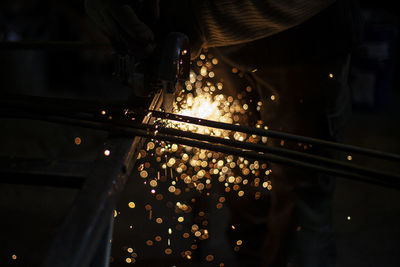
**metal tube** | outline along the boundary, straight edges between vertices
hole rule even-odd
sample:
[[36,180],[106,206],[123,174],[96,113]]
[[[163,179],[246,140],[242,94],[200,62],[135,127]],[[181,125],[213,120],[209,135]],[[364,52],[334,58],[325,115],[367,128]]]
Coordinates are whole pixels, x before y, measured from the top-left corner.
[[112,49],[111,45],[106,43],[96,43],[77,41],[17,41],[15,42],[0,42],[0,50],[101,50]]
[[[324,157],[303,152],[277,147],[268,146],[263,144],[257,144],[253,143],[227,139],[184,131],[168,128],[157,128],[153,125],[143,125],[148,129],[157,130],[161,133],[169,134],[177,136],[181,136],[199,140],[222,144],[233,147],[237,147],[249,150],[260,152],[268,152],[277,155],[304,160],[304,159],[308,160],[317,164],[329,165],[334,167],[347,169],[347,170],[366,174],[373,173],[377,176],[383,175],[384,176],[392,176],[391,174],[386,172],[378,171],[372,169],[359,166],[345,162]],[[126,126],[133,128],[137,128],[137,125]]]
[[[152,110],[147,111],[154,117],[189,123],[209,127],[222,129],[269,137],[274,138],[290,140],[304,143],[316,145],[322,148],[327,148],[334,149],[350,153],[356,153],[388,160],[400,161],[400,155],[396,154],[339,143],[291,134],[251,127],[246,126],[242,126],[219,122],[191,117],[182,115],[168,113]],[[22,97],[18,96],[8,96],[4,99],[0,99],[1,103],[9,107],[18,107],[23,109],[27,106],[44,112],[48,111],[53,113],[58,110],[69,110],[74,113],[82,111],[76,109],[86,107],[86,112],[90,112],[97,108],[104,108],[111,107],[115,110],[121,110],[133,106],[126,103],[102,103],[102,104],[90,101],[72,101],[68,99],[61,99],[55,98],[54,100],[56,104],[50,105],[46,105],[47,101],[52,104],[52,98],[35,97],[27,96]],[[35,105],[35,103],[40,103],[40,105]],[[63,115],[68,117],[68,114]]]
[[[227,139],[179,130],[171,128],[160,127],[155,125],[126,123],[120,122],[115,122],[94,117],[94,118],[87,117],[83,115],[77,115],[67,114],[67,117],[76,118],[74,119],[95,121],[101,123],[111,123],[117,126],[121,126],[125,128],[129,128],[142,129],[148,131],[158,131],[162,133],[178,136],[181,136],[203,141],[217,143],[233,147],[237,147],[258,152],[268,152],[279,156],[288,157],[294,159],[301,159],[302,161],[306,160],[310,162],[313,162],[319,165],[327,165],[333,167],[346,169],[346,170],[368,175],[372,173],[377,176],[386,177],[393,177],[392,173],[383,172],[360,166],[320,156],[294,150],[277,147],[268,146],[263,144],[257,144]],[[59,116],[64,114],[62,113],[59,112]]]
[[253,135],[256,135],[289,140],[320,146],[343,151],[357,153],[391,160],[400,161],[400,155],[370,149],[323,140],[291,134],[268,130],[261,129],[252,127],[242,126],[219,122],[187,116],[169,113],[159,112],[160,111],[149,110],[154,117],[189,123],[193,124],[222,129],[246,133]]
[[[310,163],[302,160],[297,160],[281,156],[270,154],[266,154],[261,152],[247,151],[231,147],[212,144],[202,141],[188,139],[185,137],[173,136],[168,134],[158,133],[154,131],[130,128],[126,126],[116,126],[115,124],[108,122],[104,122],[88,121],[77,119],[42,115],[40,119],[51,122],[67,124],[89,128],[108,131],[111,133],[126,136],[138,136],[177,143],[190,146],[224,153],[232,155],[282,164],[290,166],[306,168],[311,170],[318,171],[333,175],[337,175],[343,177],[370,183],[377,184],[400,189],[400,176],[384,173],[371,173],[365,169],[361,175],[358,170],[348,171],[341,168],[333,168]],[[25,117],[29,117],[32,119],[39,119],[38,117],[27,113]]]

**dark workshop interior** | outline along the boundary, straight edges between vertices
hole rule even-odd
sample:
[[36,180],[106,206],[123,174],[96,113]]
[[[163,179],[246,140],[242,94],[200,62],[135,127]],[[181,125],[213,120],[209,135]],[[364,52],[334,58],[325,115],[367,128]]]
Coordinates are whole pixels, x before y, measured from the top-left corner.
[[[251,266],[237,260],[235,254],[242,244],[232,245],[226,234],[229,212],[219,186],[209,187],[201,183],[208,191],[199,190],[185,191],[160,182],[171,174],[166,171],[175,163],[153,156],[159,143],[147,140],[136,143],[135,139],[112,135],[103,129],[82,127],[72,124],[34,119],[35,114],[47,118],[45,113],[23,113],[26,118],[11,114],[9,110],[25,111],[23,107],[13,107],[11,101],[8,108],[0,107],[0,200],[0,266],[52,266],[59,259],[69,263],[61,266],[209,266]],[[80,107],[103,112],[101,103],[119,103],[131,98],[131,88],[118,81],[113,75],[115,64],[113,50],[107,39],[88,16],[82,0],[2,0],[0,4],[0,98],[11,95],[29,96],[21,103],[43,110],[42,98],[71,99],[66,102],[54,102],[49,105],[59,112],[73,110]],[[362,23],[361,41],[352,55],[349,78],[352,101],[352,113],[347,124],[343,143],[400,155],[400,138],[399,21],[394,1],[383,0],[379,1],[363,0],[360,4]],[[400,187],[395,188],[349,179],[337,178],[333,203],[333,222],[336,245],[336,267],[400,267]],[[400,174],[400,163],[347,154],[347,161],[368,168]],[[128,176],[123,164],[122,179],[113,179],[120,174],[104,163],[113,160],[112,168],[120,168],[133,142],[140,148],[127,158],[136,164],[127,168],[133,172]],[[75,222],[69,221],[69,229],[81,234],[78,239],[74,236],[57,239],[67,218],[71,219],[71,211],[75,212]],[[112,202],[105,202],[106,195],[96,194],[86,198],[81,192],[108,185],[112,188],[106,193],[112,196]],[[134,113],[141,119],[146,120],[147,100],[133,100],[132,104],[144,107],[142,114]],[[147,173],[144,166],[163,165],[159,172]],[[45,178],[39,176],[46,168],[50,168]],[[29,177],[23,175],[25,169],[33,170]],[[146,180],[148,175],[160,176],[155,180]],[[182,147],[176,148],[172,145],[167,149],[183,151]],[[193,203],[188,213],[184,203]],[[83,177],[91,177],[91,183],[85,183]],[[17,159],[30,159],[22,164]],[[112,214],[104,214],[104,210],[112,210]],[[8,105],[3,98],[0,105]],[[256,121],[248,121],[255,128]],[[98,103],[88,106],[84,103]]]

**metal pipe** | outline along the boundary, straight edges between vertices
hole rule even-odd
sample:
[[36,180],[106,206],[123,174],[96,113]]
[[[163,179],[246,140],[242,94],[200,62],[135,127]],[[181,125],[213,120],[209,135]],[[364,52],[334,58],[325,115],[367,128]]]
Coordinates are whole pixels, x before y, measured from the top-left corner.
[[108,50],[112,49],[111,45],[107,43],[93,42],[71,41],[18,41],[14,42],[0,42],[0,50]]
[[294,150],[277,147],[269,146],[262,144],[257,144],[227,139],[179,130],[171,128],[160,127],[156,125],[138,124],[109,121],[110,120],[105,121],[103,118],[90,117],[83,115],[75,115],[67,113],[52,111],[59,115],[73,118],[81,120],[86,120],[95,121],[101,123],[111,123],[114,125],[130,128],[141,129],[148,131],[158,131],[162,133],[186,137],[199,140],[222,144],[227,146],[236,147],[259,152],[268,152],[277,155],[284,156],[296,159],[307,160],[320,165],[326,165],[334,167],[347,169],[347,170],[368,175],[368,174],[372,173],[377,176],[392,176],[392,174],[386,172],[378,171],[368,168],[320,156]]
[[357,153],[375,157],[397,161],[400,161],[400,155],[364,148],[323,140],[291,134],[251,127],[237,125],[219,122],[187,116],[157,111],[153,110],[149,110],[152,116],[159,118],[167,119],[182,122],[205,126],[215,128],[246,133],[253,135],[256,135],[289,140],[320,146],[343,151]]
[[43,115],[39,118],[31,114],[26,114],[24,117],[43,120],[50,122],[60,123],[107,131],[113,134],[128,136],[138,136],[177,143],[190,146],[224,153],[237,156],[251,158],[251,159],[267,161],[296,167],[300,167],[333,175],[337,175],[342,177],[349,178],[361,181],[400,189],[400,176],[380,172],[378,176],[374,173],[369,173],[366,169],[362,175],[356,171],[349,171],[338,168],[337,169],[310,163],[300,160],[296,160],[289,158],[270,154],[266,154],[261,152],[247,151],[231,147],[212,144],[203,141],[187,139],[186,137],[173,136],[168,134],[158,133],[154,131],[131,128],[127,128],[126,126],[117,126],[113,123],[107,122],[85,121],[85,120],[52,116]]
[[[328,148],[346,152],[349,153],[356,153],[388,160],[400,161],[400,155],[391,153],[344,144],[286,133],[270,130],[266,130],[252,127],[235,125],[231,124],[202,119],[181,115],[151,110],[147,110],[153,117],[166,119],[210,127],[246,133],[253,135],[265,136],[273,138],[283,139],[295,141],[309,144],[316,145],[322,148]],[[52,98],[48,98],[28,96],[21,97],[19,96],[6,96],[5,99],[0,99],[1,104],[10,107],[17,106],[24,109],[28,105],[38,110],[45,111],[54,112],[58,110],[68,110],[75,113],[82,111],[77,109],[85,107],[85,111],[88,112],[101,108],[112,107],[113,110],[122,110],[133,106],[126,103],[98,103],[91,101],[79,101],[67,99],[61,99],[55,98],[54,100],[56,104],[49,105],[48,109],[46,106],[46,102],[52,103]],[[35,105],[35,103],[40,103],[40,105]]]
[[[258,152],[266,152],[281,156],[286,156],[292,158],[304,160],[304,159],[308,160],[317,164],[327,165],[339,168],[343,168],[352,171],[365,174],[373,173],[377,176],[392,176],[391,174],[386,172],[378,171],[368,168],[359,166],[345,162],[324,157],[303,152],[277,147],[269,146],[262,144],[257,144],[253,143],[227,139],[184,131],[170,128],[164,128],[160,127],[156,128],[156,126],[152,125],[143,125],[145,129],[157,130],[161,133],[191,138],[193,139],[217,143],[233,147],[241,148]],[[134,128],[138,128],[139,126],[135,124],[131,124],[126,127]],[[400,175],[398,178],[400,179]]]

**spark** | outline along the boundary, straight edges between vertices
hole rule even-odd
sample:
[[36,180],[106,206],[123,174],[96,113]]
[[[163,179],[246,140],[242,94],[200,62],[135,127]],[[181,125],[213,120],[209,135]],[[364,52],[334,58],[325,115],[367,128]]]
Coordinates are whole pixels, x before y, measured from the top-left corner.
[[79,137],[75,137],[74,142],[76,145],[80,145],[82,142],[81,138]]
[[143,178],[147,178],[148,174],[146,170],[144,170],[140,172],[140,176]]
[[214,256],[210,254],[206,256],[206,261],[210,262],[214,260]]
[[[215,181],[224,184],[226,194],[237,197],[242,197],[246,194],[254,195],[257,200],[261,195],[261,190],[271,190],[272,186],[266,178],[270,173],[265,163],[201,149],[162,141],[149,140],[143,150],[138,155],[138,170],[140,177],[144,179],[144,186],[149,186],[152,190],[145,191],[154,194],[158,191],[153,201],[167,201],[167,206],[177,214],[172,221],[177,225],[168,228],[168,236],[167,243],[169,248],[171,237],[183,230],[182,237],[186,239],[192,237],[197,241],[204,240],[209,238],[207,215],[207,210],[197,213],[196,224],[190,226],[182,224],[185,220],[184,214],[191,213],[193,209],[191,205],[197,200],[194,196],[190,203],[168,201],[167,195],[159,193],[165,191],[175,195],[190,194],[194,191],[207,197],[211,196],[209,189],[213,186]],[[261,110],[262,102],[251,98],[253,89],[250,85],[244,86],[243,91],[236,96],[223,94],[224,85],[222,80],[218,80],[212,67],[219,63],[217,59],[205,54],[201,54],[199,59],[192,65],[198,71],[191,71],[188,80],[184,83],[184,88],[178,95],[174,104],[174,113],[198,118],[227,123],[248,124],[247,113]],[[166,119],[156,121],[156,126],[171,128],[245,142],[255,143],[260,142],[266,143],[268,139],[257,136],[191,124],[184,121],[177,122]],[[227,199],[223,196],[217,196],[215,204],[218,210],[222,209]],[[152,206],[148,204],[144,207],[149,213],[149,219],[152,219]],[[248,187],[258,187],[256,194],[246,191]],[[257,121],[256,127],[268,129],[261,121]],[[242,75],[238,68],[232,68],[232,74]],[[210,261],[214,260],[214,255],[208,254],[205,260]],[[242,241],[238,239],[236,246],[235,251],[239,250]],[[172,253],[172,249],[168,248],[163,251],[168,255]],[[163,223],[162,218],[156,218],[155,222],[159,224]],[[149,247],[153,245],[153,241],[149,239],[146,243]],[[161,241],[161,235],[157,235],[155,239],[157,242]],[[185,254],[187,259],[191,259],[191,254]],[[236,230],[235,225],[231,225],[232,230]],[[196,249],[197,245],[193,244],[191,248]],[[275,96],[271,95],[271,100],[275,100]],[[172,228],[178,230],[173,232]]]

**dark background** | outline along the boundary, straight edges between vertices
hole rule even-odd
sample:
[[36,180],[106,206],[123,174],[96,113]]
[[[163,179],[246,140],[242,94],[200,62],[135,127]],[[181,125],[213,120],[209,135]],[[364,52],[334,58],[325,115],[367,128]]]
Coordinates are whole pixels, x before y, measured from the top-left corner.
[[[363,35],[361,44],[354,53],[350,78],[353,95],[353,113],[346,132],[345,143],[396,153],[400,153],[400,126],[399,122],[400,108],[398,20],[395,5],[390,1],[362,1]],[[20,50],[12,51],[2,49],[0,53],[0,71],[1,93],[8,92],[36,95],[93,99],[120,98],[127,94],[126,89],[119,85],[110,75],[113,69],[111,51],[46,51]],[[395,190],[342,179],[338,179],[335,200],[335,225],[337,236],[338,266],[400,266],[400,247],[398,243],[400,239],[400,193]],[[2,215],[0,219],[0,266],[16,265],[31,266],[40,259],[56,229],[72,202],[76,192],[52,188],[40,189],[21,186],[13,187],[1,185],[0,190],[0,206]],[[82,1],[56,1],[32,0],[6,1],[0,2],[0,41],[44,40],[73,40],[93,42],[106,42],[85,14]],[[98,151],[97,147],[104,139],[104,134],[80,129],[28,122],[22,125],[13,121],[1,120],[0,156],[21,156],[92,160]],[[400,172],[400,166],[353,156],[353,161],[369,166]],[[80,147],[73,146],[73,138],[78,135],[85,141]],[[209,242],[208,246],[215,244],[224,244],[223,235],[219,235],[220,240]],[[19,255],[17,260],[11,260],[11,254]],[[226,253],[226,248],[220,246],[221,253]],[[54,136],[43,140],[44,136]]]

